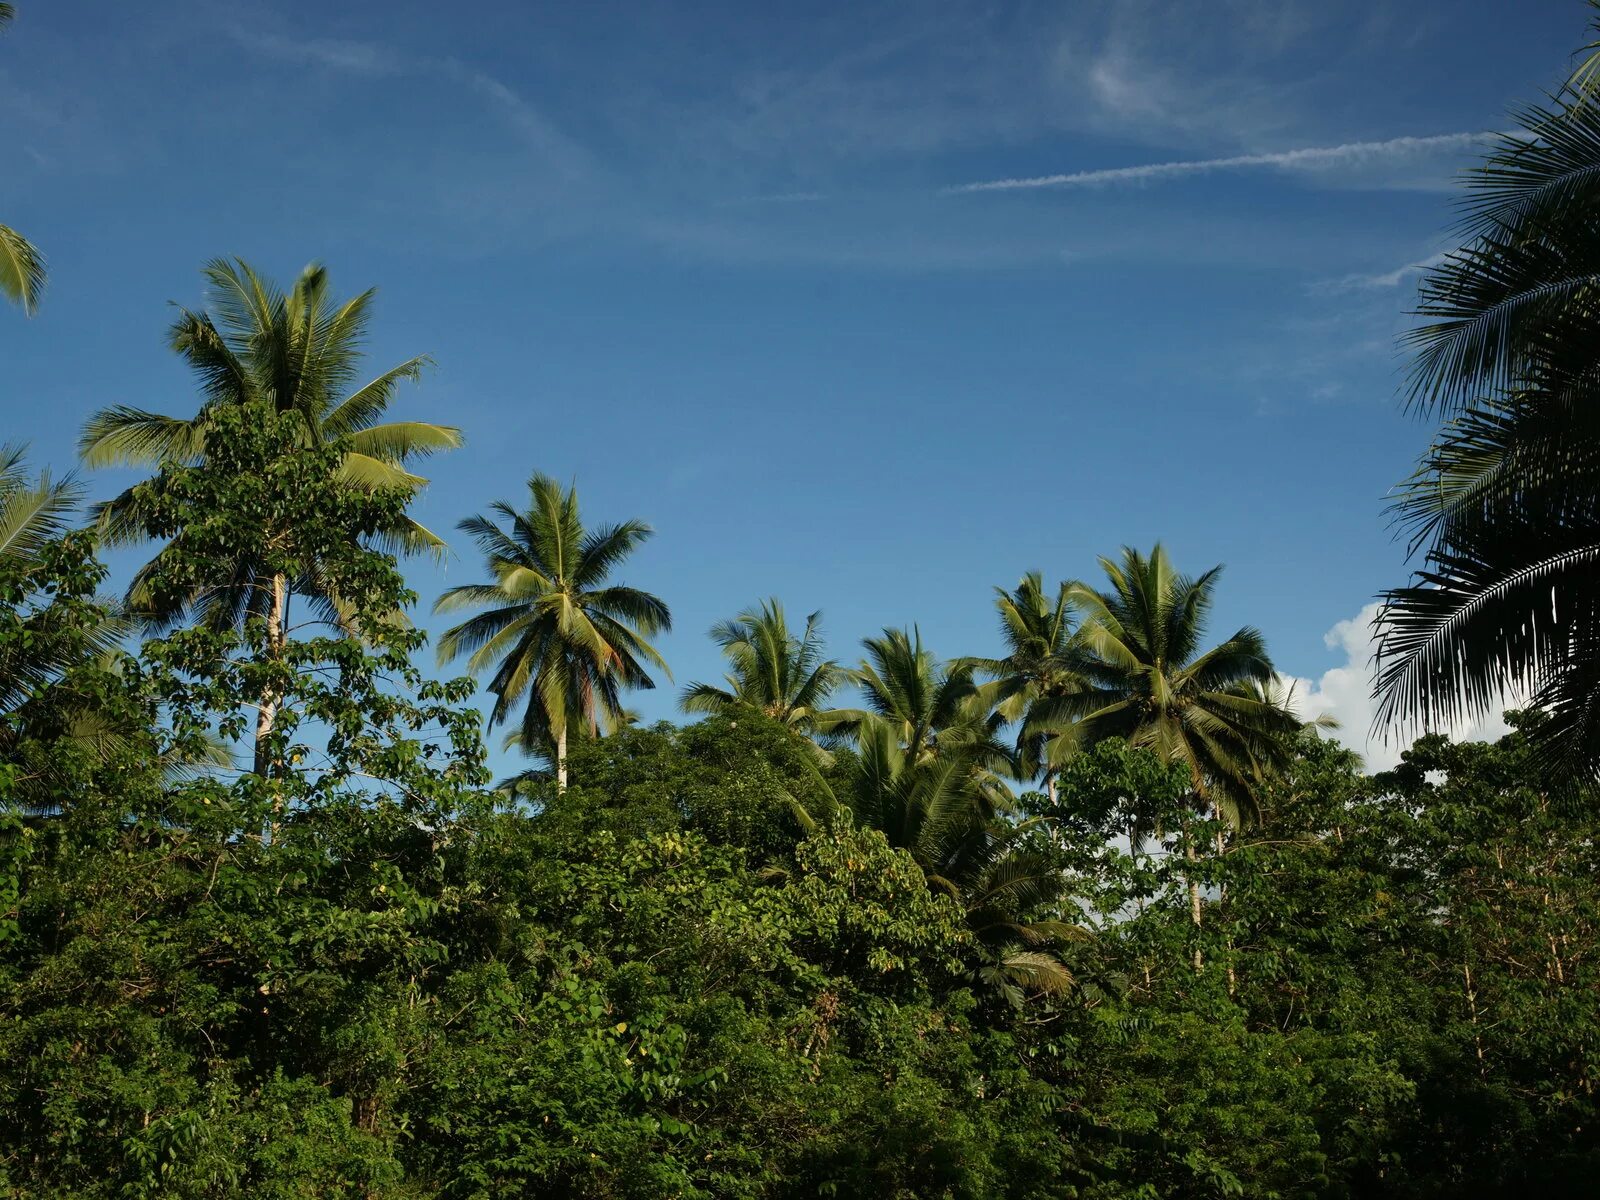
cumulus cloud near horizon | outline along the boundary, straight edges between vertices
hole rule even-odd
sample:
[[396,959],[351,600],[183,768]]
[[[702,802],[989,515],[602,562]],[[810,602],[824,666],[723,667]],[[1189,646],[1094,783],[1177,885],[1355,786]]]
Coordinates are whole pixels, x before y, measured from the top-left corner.
[[[1292,687],[1293,707],[1305,720],[1327,715],[1339,721],[1339,728],[1331,734],[1336,740],[1363,755],[1369,771],[1378,772],[1399,764],[1402,752],[1415,740],[1416,732],[1373,728],[1379,702],[1373,698],[1373,655],[1376,645],[1375,621],[1380,606],[1375,602],[1367,604],[1356,616],[1337,623],[1323,638],[1329,649],[1341,653],[1345,662],[1324,672],[1317,680],[1284,676],[1284,682]],[[1499,710],[1478,720],[1462,722],[1445,731],[1455,740],[1495,740],[1509,730]]]

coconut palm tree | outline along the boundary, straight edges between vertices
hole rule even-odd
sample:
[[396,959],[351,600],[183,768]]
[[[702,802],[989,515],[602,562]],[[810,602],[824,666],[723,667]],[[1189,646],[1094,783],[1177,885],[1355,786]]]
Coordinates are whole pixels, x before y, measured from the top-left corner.
[[[0,223],[0,292],[22,307],[26,314],[33,315],[45,282],[45,263],[42,255],[26,238],[10,227]],[[0,2],[0,29],[9,24],[14,16],[14,5]]]
[[653,688],[645,663],[671,673],[648,639],[670,628],[670,611],[660,599],[636,588],[606,584],[610,574],[653,533],[649,526],[635,520],[588,530],[581,519],[575,486],[567,489],[548,476],[536,472],[529,481],[529,506],[521,511],[501,501],[490,509],[505,525],[480,514],[459,523],[485,555],[492,582],[452,588],[437,600],[435,612],[486,609],[444,633],[437,648],[441,664],[465,655],[471,674],[494,670],[488,687],[496,699],[490,716],[491,727],[507,720],[516,705],[526,699],[518,739],[525,751],[537,755],[553,749],[559,790],[566,788],[568,734],[581,724],[591,736],[623,712],[621,693],[628,688]]
[[1003,658],[963,660],[976,671],[1002,683],[1009,694],[996,710],[1008,721],[1020,723],[1016,751],[1019,778],[1032,779],[1042,774],[1052,807],[1056,799],[1056,775],[1065,759],[1077,750],[1077,725],[1065,722],[1047,730],[1027,718],[1041,702],[1083,692],[1089,685],[1083,673],[1087,655],[1075,629],[1069,587],[1063,582],[1052,598],[1046,594],[1040,573],[1031,572],[1011,591],[996,587],[996,605],[1007,653]]
[[[219,406],[267,402],[278,412],[299,414],[308,446],[341,446],[340,479],[353,489],[418,491],[427,481],[404,468],[409,460],[460,446],[462,437],[456,428],[419,421],[381,422],[403,381],[416,380],[429,359],[419,355],[358,384],[365,336],[375,293],[370,290],[340,304],[331,297],[326,270],[314,264],[305,270],[288,293],[281,292],[242,261],[216,260],[203,269],[211,288],[212,312],[182,311],[170,330],[170,345],[194,370],[204,395],[194,417],[171,417],[121,405],[105,409],[90,418],[80,440],[80,455],[88,466],[141,465],[160,469],[203,462],[212,419]],[[276,642],[282,639],[289,593],[304,595],[321,617],[348,628],[351,615],[326,581],[313,577],[292,580],[269,576],[254,563],[236,563],[230,578],[207,581],[177,601],[158,608],[147,586],[165,551],[135,575],[128,597],[129,607],[154,629],[191,619],[230,628],[249,616],[264,616]],[[102,535],[111,546],[147,540],[147,506],[136,488],[94,509]],[[443,554],[443,541],[407,516],[379,538],[386,550]]]
[[[170,345],[195,371],[204,397],[199,412],[190,418],[173,417],[117,405],[92,416],[80,440],[80,457],[90,466],[133,465],[157,468],[151,488],[162,487],[165,468],[203,464],[216,412],[222,407],[261,403],[298,417],[308,446],[341,448],[339,480],[354,489],[417,491],[427,482],[404,468],[408,460],[461,445],[457,429],[423,422],[380,422],[403,380],[416,380],[428,359],[412,358],[358,385],[362,343],[369,323],[374,291],[339,304],[331,296],[325,269],[310,265],[286,295],[243,262],[218,259],[203,270],[211,288],[212,312],[181,311],[170,332]],[[292,580],[245,556],[218,578],[198,581],[182,595],[157,599],[150,585],[181,546],[182,532],[131,580],[126,605],[148,628],[159,629],[190,620],[221,628],[237,627],[250,617],[265,618],[268,654],[281,655],[287,635],[287,610],[291,593],[305,597],[319,617],[353,633],[356,617],[329,581],[314,570]],[[132,488],[94,510],[103,540],[114,545],[147,541],[151,512],[145,489]],[[443,541],[403,515],[397,524],[379,533],[379,546],[395,551],[444,553]],[[279,698],[266,693],[258,705],[255,770],[263,774],[270,768],[263,751],[277,718]]]
[[1413,728],[1447,727],[1464,718],[1480,717],[1513,700],[1542,711],[1546,719],[1528,732],[1556,778],[1600,777],[1600,452],[1600,312],[1594,283],[1600,278],[1600,231],[1592,218],[1600,199],[1600,58],[1591,58],[1552,102],[1516,113],[1517,133],[1495,136],[1484,162],[1468,178],[1461,231],[1466,242],[1422,281],[1409,400],[1415,411],[1444,416],[1444,428],[1398,496],[1394,510],[1424,562],[1411,584],[1386,593],[1379,619],[1379,720]]
[[996,736],[1006,720],[996,707],[1010,695],[1005,683],[981,684],[975,681],[973,664],[967,660],[942,661],[923,645],[919,630],[885,629],[881,636],[862,639],[866,654],[858,667],[846,676],[861,692],[865,709],[839,710],[831,724],[843,736],[854,737],[868,716],[875,716],[893,728],[902,746],[920,758],[934,757],[944,749],[959,746],[973,747],[975,760],[989,770],[1010,770],[1010,757]]
[[1259,631],[1246,627],[1204,652],[1200,645],[1221,567],[1192,578],[1177,574],[1159,543],[1149,555],[1125,547],[1120,561],[1100,560],[1111,586],[1103,592],[1081,582],[1069,585],[1071,601],[1085,614],[1080,636],[1087,655],[1084,665],[1088,689],[1038,704],[1034,721],[1046,731],[1062,718],[1078,720],[1085,745],[1116,736],[1188,767],[1197,801],[1221,820],[1238,827],[1257,815],[1258,791],[1254,781],[1259,769],[1281,760],[1284,740],[1302,726],[1292,713],[1273,699],[1270,689],[1276,676]]
[[[1033,732],[1046,733],[1073,722],[1085,746],[1114,736],[1188,768],[1195,809],[1237,827],[1258,816],[1262,779],[1287,762],[1289,739],[1303,726],[1271,693],[1276,675],[1259,632],[1246,626],[1207,651],[1200,648],[1221,567],[1192,578],[1177,573],[1159,543],[1148,556],[1125,547],[1120,561],[1099,560],[1111,586],[1102,592],[1082,582],[1069,585],[1069,601],[1084,614],[1080,636],[1087,653],[1085,691],[1039,702],[1030,717]],[[1201,888],[1192,871],[1189,885],[1192,920],[1201,924]],[[1193,838],[1185,838],[1185,855],[1196,859]]]
[[781,601],[770,597],[759,605],[713,627],[710,634],[729,661],[731,670],[725,677],[726,688],[696,681],[685,689],[679,702],[687,713],[716,713],[739,707],[753,708],[800,733],[817,732],[822,709],[843,675],[838,663],[825,658],[819,627],[820,613],[810,613],[799,635],[790,630]]

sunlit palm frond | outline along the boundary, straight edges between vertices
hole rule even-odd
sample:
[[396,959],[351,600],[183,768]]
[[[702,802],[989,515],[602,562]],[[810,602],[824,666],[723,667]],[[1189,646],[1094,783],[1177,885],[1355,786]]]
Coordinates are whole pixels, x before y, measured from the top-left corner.
[[46,282],[46,264],[42,253],[16,230],[0,224],[0,293],[17,303],[29,317],[35,313]]

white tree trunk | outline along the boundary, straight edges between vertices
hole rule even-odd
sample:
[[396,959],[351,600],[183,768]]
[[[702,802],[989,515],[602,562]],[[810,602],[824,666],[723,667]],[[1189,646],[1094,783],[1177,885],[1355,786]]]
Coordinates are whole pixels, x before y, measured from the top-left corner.
[[[273,765],[269,759],[267,744],[274,729],[281,698],[274,688],[268,687],[260,698],[255,739],[254,770],[257,775],[266,776]],[[267,617],[268,655],[275,660],[281,656],[284,645],[284,617],[286,604],[287,580],[280,574],[273,577],[271,584],[271,595]]]

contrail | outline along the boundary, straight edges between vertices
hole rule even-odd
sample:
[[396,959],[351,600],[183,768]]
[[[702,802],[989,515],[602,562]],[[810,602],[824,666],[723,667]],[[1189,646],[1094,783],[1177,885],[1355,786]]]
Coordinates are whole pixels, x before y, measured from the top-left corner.
[[1476,132],[1462,132],[1420,137],[1407,136],[1381,141],[1355,142],[1329,147],[1310,147],[1272,153],[1242,155],[1202,160],[1177,161],[1034,177],[1000,179],[956,185],[942,189],[945,194],[1065,187],[1094,187],[1252,167],[1319,167],[1469,145],[1485,136]]

